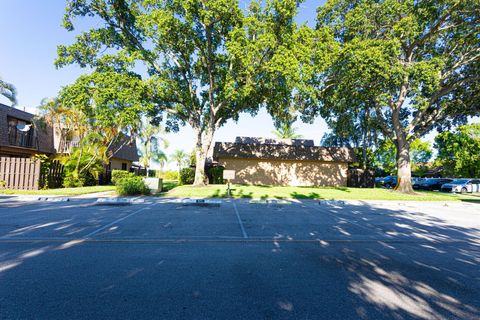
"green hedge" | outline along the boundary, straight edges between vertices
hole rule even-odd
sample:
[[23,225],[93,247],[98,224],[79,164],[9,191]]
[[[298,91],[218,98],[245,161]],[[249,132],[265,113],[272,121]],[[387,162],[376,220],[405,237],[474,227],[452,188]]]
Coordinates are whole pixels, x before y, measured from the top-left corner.
[[184,168],[180,170],[179,185],[193,184],[195,176],[195,170],[192,168]]
[[67,172],[63,181],[63,186],[67,188],[76,187],[94,186],[97,185],[98,180],[93,176],[93,174],[88,171],[84,171],[79,175],[75,174],[75,172]]
[[130,176],[116,181],[116,190],[117,194],[122,195],[134,195],[149,194],[149,190],[144,181],[142,177],[134,176]]
[[134,174],[124,170],[112,170],[111,175],[111,181],[115,186],[119,180],[126,178],[134,177],[135,176]]

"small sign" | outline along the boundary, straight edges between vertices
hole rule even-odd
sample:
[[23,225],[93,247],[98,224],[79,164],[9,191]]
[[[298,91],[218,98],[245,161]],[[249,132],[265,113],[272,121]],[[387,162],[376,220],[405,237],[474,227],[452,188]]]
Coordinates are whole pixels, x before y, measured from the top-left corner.
[[227,180],[231,180],[235,179],[235,170],[224,170],[223,173],[223,179]]

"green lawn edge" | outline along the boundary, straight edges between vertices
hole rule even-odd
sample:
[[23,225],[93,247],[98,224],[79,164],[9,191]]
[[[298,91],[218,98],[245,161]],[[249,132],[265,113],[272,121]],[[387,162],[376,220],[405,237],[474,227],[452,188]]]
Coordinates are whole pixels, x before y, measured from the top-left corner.
[[0,190],[0,195],[36,195],[41,196],[39,195],[46,196],[73,196],[89,194],[93,193],[102,192],[115,191],[115,186],[111,186],[94,186],[71,188],[59,188],[55,189],[33,190]]
[[[418,195],[408,195],[385,189],[377,188],[372,189],[364,188],[332,187],[296,187],[264,186],[232,185],[232,198],[259,199],[301,199],[324,200],[390,200],[413,201],[476,201],[480,202],[480,195],[476,196],[424,191],[418,192]],[[226,185],[210,185],[203,187],[196,187],[189,185],[177,186],[176,181],[165,181],[164,186],[167,191],[159,193],[155,195],[160,197],[183,198],[187,197],[196,198],[227,198],[227,189]],[[0,195],[27,195],[50,196],[76,196],[102,192],[115,192],[115,186],[89,186],[91,187],[66,188],[39,190],[0,190]]]
[[[231,194],[233,198],[262,199],[304,199],[327,200],[397,200],[420,201],[480,201],[480,197],[447,193],[420,191],[415,195],[409,195],[386,189],[376,188],[321,187],[291,187],[269,186],[255,186],[233,185]],[[184,197],[201,198],[223,198],[227,197],[227,189],[226,185],[210,185],[203,187],[196,187],[189,185],[173,187],[170,191],[159,194],[158,196],[180,198]]]

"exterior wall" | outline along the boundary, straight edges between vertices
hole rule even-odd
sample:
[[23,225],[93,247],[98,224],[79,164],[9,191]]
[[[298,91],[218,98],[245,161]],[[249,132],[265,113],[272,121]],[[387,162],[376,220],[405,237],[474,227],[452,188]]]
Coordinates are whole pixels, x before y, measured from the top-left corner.
[[301,161],[285,160],[244,159],[226,158],[219,158],[219,164],[223,166],[228,170],[236,170],[235,180],[231,182],[242,184],[269,185],[298,186],[347,186],[347,179],[348,163],[344,162]]
[[126,163],[127,165],[127,171],[130,170],[130,169],[132,165],[132,161],[120,159],[118,158],[111,158],[110,161],[111,166],[110,169],[113,170],[122,170],[122,163]]

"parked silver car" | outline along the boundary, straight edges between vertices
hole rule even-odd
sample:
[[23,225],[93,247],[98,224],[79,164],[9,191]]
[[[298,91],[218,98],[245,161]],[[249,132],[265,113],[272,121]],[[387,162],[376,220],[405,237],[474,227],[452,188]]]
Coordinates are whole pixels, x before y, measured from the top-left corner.
[[476,193],[480,192],[480,179],[458,179],[443,185],[442,184],[441,191],[447,192],[472,193]]

